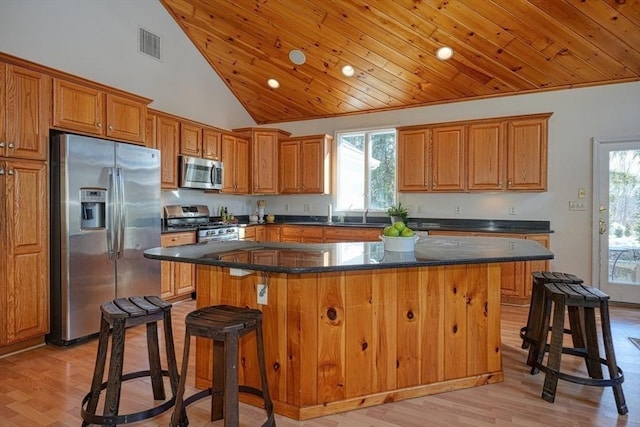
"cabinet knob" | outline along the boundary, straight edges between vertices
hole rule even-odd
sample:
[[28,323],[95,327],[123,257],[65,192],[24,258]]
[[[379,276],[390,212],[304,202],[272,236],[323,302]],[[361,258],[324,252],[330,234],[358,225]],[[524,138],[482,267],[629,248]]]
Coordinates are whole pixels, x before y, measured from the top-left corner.
[[499,187],[502,187],[502,181],[499,181],[498,184]]
[[14,143],[9,143],[8,146],[8,148],[13,149],[15,147]]
[[102,126],[101,122],[98,122],[97,125],[98,128],[101,128]]
[[434,186],[434,188],[438,185],[434,182],[432,185],[433,188]]
[[109,130],[113,130],[113,125],[110,125],[108,126]]
[[4,168],[0,168],[0,175],[4,175],[5,173],[5,172]]
[[0,142],[0,148],[4,148],[5,147],[5,143],[4,142]]
[[7,173],[9,174],[7,175],[14,175],[14,170],[10,169],[9,169]]
[[512,185],[512,181],[508,181],[508,185],[511,186]]

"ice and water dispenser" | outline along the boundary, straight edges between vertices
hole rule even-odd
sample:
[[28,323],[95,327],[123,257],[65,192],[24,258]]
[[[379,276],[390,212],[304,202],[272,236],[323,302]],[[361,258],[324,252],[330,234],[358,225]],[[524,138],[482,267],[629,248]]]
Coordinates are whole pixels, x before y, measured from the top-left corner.
[[105,228],[106,194],[106,189],[92,188],[81,188],[80,191],[81,213],[81,229],[96,229]]

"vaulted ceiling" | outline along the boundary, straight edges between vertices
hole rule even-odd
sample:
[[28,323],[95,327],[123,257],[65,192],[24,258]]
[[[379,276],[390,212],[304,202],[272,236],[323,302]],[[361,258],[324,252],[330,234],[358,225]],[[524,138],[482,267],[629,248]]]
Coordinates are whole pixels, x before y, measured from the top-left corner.
[[[387,110],[533,92],[640,80],[640,0],[288,0],[160,0],[194,44],[258,124],[275,123]],[[435,58],[435,51],[442,46],[453,47],[454,57],[445,61]],[[293,49],[307,56],[304,64],[296,65],[288,57]],[[344,65],[351,65],[355,70],[353,77],[345,77],[341,71]],[[271,77],[279,82],[279,88],[271,89],[266,83]]]

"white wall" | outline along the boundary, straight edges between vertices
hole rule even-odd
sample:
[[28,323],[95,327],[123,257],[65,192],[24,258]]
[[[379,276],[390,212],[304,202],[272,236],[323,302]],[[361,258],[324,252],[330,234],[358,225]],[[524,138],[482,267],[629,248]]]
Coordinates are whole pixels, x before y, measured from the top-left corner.
[[[185,35],[158,0],[0,0],[0,51],[95,81],[153,99],[152,108],[223,128],[230,129],[255,124],[246,111]],[[161,36],[162,62],[138,53],[138,36],[139,26]]]
[[[152,107],[227,129],[255,125],[250,117],[204,60],[157,0],[0,0],[0,51],[24,58],[154,99]],[[551,244],[556,256],[551,268],[575,273],[586,279],[591,277],[591,212],[568,211],[568,201],[577,199],[578,188],[587,189],[586,205],[591,207],[592,187],[592,138],[640,135],[640,83],[630,83],[457,103],[398,111],[282,124],[277,126],[296,135],[326,133],[352,129],[375,128],[546,112],[553,112],[549,128],[549,160],[548,191],[544,193],[472,194],[401,194],[400,201],[413,207],[414,216],[419,205],[425,211],[418,216],[436,218],[469,218],[534,220],[549,220],[554,231]],[[187,190],[163,193],[163,204],[184,203],[205,203],[215,212],[223,204],[237,214],[247,214],[253,211],[258,197],[222,196]],[[265,212],[277,213],[325,215],[331,196],[269,196]],[[137,37],[138,25],[162,36],[164,58],[161,63],[137,53]],[[516,215],[508,215],[508,206],[516,207]],[[461,206],[461,215],[454,215],[454,206]],[[305,205],[310,205],[310,213],[304,210]]]

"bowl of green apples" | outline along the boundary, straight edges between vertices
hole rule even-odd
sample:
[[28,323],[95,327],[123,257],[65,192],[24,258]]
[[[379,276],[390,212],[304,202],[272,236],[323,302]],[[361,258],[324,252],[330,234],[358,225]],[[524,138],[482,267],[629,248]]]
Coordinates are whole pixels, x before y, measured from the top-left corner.
[[403,221],[395,221],[392,225],[385,227],[381,236],[380,237],[384,244],[384,250],[394,252],[410,252],[414,251],[416,242],[419,238]]

